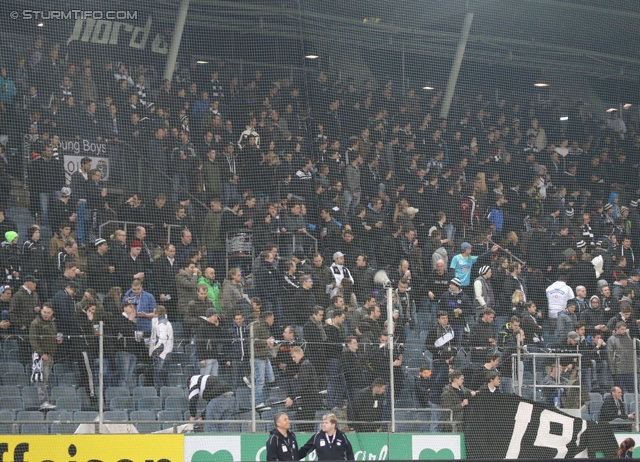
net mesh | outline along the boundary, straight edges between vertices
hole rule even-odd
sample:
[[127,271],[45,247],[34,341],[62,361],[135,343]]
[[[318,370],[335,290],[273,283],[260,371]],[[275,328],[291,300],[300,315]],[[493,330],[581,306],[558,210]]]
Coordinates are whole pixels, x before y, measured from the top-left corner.
[[[546,2],[550,16],[577,20],[583,27],[567,29],[528,20],[538,1],[514,6],[427,2],[429,15],[417,3],[296,1],[190,2],[182,36],[180,3],[167,2],[134,10],[121,2],[108,10],[95,1],[96,11],[40,11],[2,5],[3,24],[17,18],[2,33],[0,89],[0,248],[1,424],[6,433],[64,433],[94,419],[102,408],[104,420],[133,423],[140,432],[151,432],[201,418],[206,432],[268,432],[277,413],[286,411],[298,431],[315,431],[325,413],[336,414],[344,431],[462,432],[467,406],[483,410],[482,397],[496,388],[594,420],[632,424],[637,392],[634,388],[634,340],[638,333],[636,293],[640,221],[637,209],[640,144],[636,106],[624,97],[635,82],[636,60],[623,56],[631,40],[613,52],[596,43],[589,26],[600,16],[625,23],[635,12],[602,8],[600,2]],[[173,73],[166,70],[176,40],[180,47]],[[623,411],[606,394],[613,392]]]

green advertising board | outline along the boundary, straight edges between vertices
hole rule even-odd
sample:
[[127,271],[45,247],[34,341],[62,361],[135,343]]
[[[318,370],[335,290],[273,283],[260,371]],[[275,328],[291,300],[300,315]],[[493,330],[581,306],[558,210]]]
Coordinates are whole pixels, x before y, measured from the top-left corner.
[[[356,460],[442,460],[465,459],[464,439],[463,435],[455,434],[426,434],[348,433],[347,436],[353,447]],[[200,435],[185,435],[184,446],[184,462],[221,462],[244,461],[266,461],[266,455],[265,444],[268,438],[268,434],[220,435],[198,434]],[[313,435],[309,434],[297,434],[298,445],[301,446]],[[305,460],[315,460],[315,453],[311,453]]]

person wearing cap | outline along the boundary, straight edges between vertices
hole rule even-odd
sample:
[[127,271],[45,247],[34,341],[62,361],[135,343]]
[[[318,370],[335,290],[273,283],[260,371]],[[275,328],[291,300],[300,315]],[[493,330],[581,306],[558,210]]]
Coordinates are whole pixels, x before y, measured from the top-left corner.
[[122,287],[128,287],[134,279],[142,281],[145,276],[145,269],[148,264],[148,261],[141,254],[143,247],[142,243],[135,239],[130,245],[129,253],[121,261],[116,264],[116,273],[118,280],[118,285]]
[[115,267],[111,266],[106,255],[109,247],[106,240],[102,238],[97,238],[94,243],[94,251],[89,253],[87,260],[87,279],[89,287],[94,288],[97,292],[102,301],[112,285],[112,276],[115,272]]
[[461,281],[461,286],[464,288],[469,286],[471,282],[472,265],[479,260],[485,260],[490,254],[498,251],[499,247],[495,244],[490,251],[478,256],[471,256],[472,246],[467,242],[463,242],[461,245],[461,253],[453,257],[450,264],[450,267],[454,272],[455,277]]
[[555,332],[555,337],[558,339],[564,339],[567,333],[574,330],[575,323],[578,321],[576,312],[577,308],[577,304],[573,301],[568,301],[565,310],[564,310],[558,314],[556,327]]
[[18,232],[12,231],[7,231],[4,235],[5,240],[1,243],[0,258],[2,270],[4,270],[2,277],[6,283],[11,285],[15,289],[19,288],[21,283],[20,274],[22,270],[21,267],[23,257],[20,251]]
[[[440,311],[448,313],[447,321],[455,335],[452,344],[459,348],[462,344],[462,339],[466,321],[465,316],[472,316],[472,306],[470,301],[466,294],[462,291],[461,283],[458,278],[454,278],[449,281],[448,291],[444,292],[438,301],[438,307]],[[440,327],[444,327],[442,324],[442,317],[439,313],[438,317],[437,330],[440,331]],[[443,334],[448,333],[447,329]],[[442,338],[441,334],[438,338]]]
[[214,307],[210,306],[203,315],[197,318],[197,326],[195,330],[196,336],[196,343],[197,357],[199,361],[200,370],[200,374],[207,375],[218,376],[219,364],[223,358],[221,355],[219,347],[224,344],[226,337],[226,333],[221,324],[220,318]]
[[338,292],[341,283],[344,278],[350,279],[353,284],[354,280],[349,270],[344,265],[344,260],[345,254],[339,251],[333,254],[333,263],[330,268],[334,278],[333,284],[331,285],[330,298],[333,298]]

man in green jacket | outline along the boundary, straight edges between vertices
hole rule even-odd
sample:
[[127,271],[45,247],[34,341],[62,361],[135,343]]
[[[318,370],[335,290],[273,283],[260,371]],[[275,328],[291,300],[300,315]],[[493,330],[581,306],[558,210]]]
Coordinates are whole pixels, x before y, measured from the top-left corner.
[[41,366],[39,371],[35,366],[33,369],[32,381],[38,382],[38,394],[41,405],[40,409],[47,410],[55,409],[56,406],[48,402],[47,384],[49,376],[54,364],[54,355],[59,344],[63,342],[62,338],[57,338],[57,329],[53,317],[54,312],[53,307],[49,302],[44,303],[39,315],[31,322],[29,330],[29,336],[31,345],[34,352],[34,361],[40,361]]
[[218,313],[221,312],[219,299],[220,287],[219,283],[215,279],[215,271],[213,267],[209,267],[205,269],[203,274],[198,281],[198,285],[202,284],[206,285],[208,289],[207,296],[212,302]]
[[[464,409],[469,403],[469,399],[476,396],[476,392],[468,389],[463,386],[464,380],[464,375],[459,371],[454,371],[449,374],[449,378],[450,384],[444,388],[441,397],[441,407],[445,409],[451,409],[453,421],[463,422],[464,414]],[[459,425],[458,430],[462,429]]]

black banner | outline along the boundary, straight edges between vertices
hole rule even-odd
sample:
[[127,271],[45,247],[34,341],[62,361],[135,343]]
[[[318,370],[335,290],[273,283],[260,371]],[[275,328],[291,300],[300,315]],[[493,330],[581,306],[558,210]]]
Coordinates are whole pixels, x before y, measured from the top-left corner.
[[532,458],[538,459],[602,457],[613,458],[618,445],[612,430],[608,424],[588,421],[565,414],[543,404],[524,399],[516,395],[496,394],[487,394],[472,400],[465,414],[465,438],[467,459],[509,459]]

